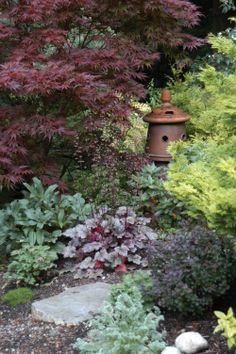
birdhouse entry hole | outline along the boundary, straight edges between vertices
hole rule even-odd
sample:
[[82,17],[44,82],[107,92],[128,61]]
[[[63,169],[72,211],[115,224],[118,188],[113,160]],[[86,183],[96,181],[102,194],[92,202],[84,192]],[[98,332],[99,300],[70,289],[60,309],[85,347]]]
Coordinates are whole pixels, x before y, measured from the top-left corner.
[[181,139],[184,140],[186,139],[186,135],[184,134],[182,134]]
[[162,137],[162,140],[165,142],[169,141],[168,140],[168,135],[167,137],[166,135]]
[[175,113],[172,111],[166,111],[165,114],[172,115]]

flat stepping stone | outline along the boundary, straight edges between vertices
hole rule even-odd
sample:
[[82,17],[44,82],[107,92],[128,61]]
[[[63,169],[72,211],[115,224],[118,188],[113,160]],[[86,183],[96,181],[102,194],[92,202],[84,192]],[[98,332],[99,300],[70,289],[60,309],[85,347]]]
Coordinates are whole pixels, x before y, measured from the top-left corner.
[[111,284],[101,282],[93,283],[67,289],[59,294],[43,300],[33,302],[31,309],[33,318],[47,322],[54,322],[55,324],[76,325],[84,321],[92,319],[96,315],[106,299],[109,297],[111,290]]

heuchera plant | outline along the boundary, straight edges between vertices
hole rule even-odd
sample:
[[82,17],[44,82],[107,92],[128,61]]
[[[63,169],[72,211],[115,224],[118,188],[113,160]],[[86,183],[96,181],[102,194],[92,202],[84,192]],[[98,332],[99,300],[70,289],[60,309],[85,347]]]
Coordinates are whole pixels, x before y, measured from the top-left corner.
[[64,258],[77,258],[78,262],[76,266],[77,272],[76,277],[94,277],[102,275],[104,269],[114,269],[118,272],[126,272],[126,264],[131,263],[143,267],[147,266],[147,261],[145,255],[145,246],[149,240],[154,240],[156,236],[152,229],[145,225],[151,221],[147,218],[141,217],[137,217],[135,213],[128,207],[119,207],[114,216],[110,215],[109,209],[105,208],[100,209],[98,213],[92,218],[86,220],[84,224],[79,224],[75,227],[65,231],[63,234],[71,239],[63,251]]
[[108,0],[1,0],[0,5],[0,118],[0,184],[8,187],[21,182],[29,175],[35,174],[49,183],[51,176],[62,175],[55,163],[59,160],[55,158],[55,142],[73,134],[66,126],[66,121],[69,116],[78,116],[87,110],[86,122],[78,121],[78,128],[82,134],[80,141],[83,151],[95,144],[99,135],[98,131],[109,123],[117,127],[121,134],[128,122],[127,118],[130,112],[130,97],[142,97],[144,93],[143,86],[136,81],[143,79],[142,68],[149,66],[159,57],[158,46],[170,49],[170,47],[192,48],[200,45],[201,41],[183,32],[183,28],[190,28],[199,23],[200,15],[196,6],[189,1],[183,0],[114,1]]

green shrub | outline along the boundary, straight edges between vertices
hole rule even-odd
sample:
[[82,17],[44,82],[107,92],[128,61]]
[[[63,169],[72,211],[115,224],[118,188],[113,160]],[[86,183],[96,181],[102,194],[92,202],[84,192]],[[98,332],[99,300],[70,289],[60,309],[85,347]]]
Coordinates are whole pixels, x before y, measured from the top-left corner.
[[[45,189],[39,179],[33,177],[33,183],[30,185],[25,182],[24,198],[12,202],[0,210],[0,222],[1,226],[0,233],[0,248],[2,253],[10,255],[10,264],[8,269],[11,274],[14,268],[14,276],[18,280],[24,280],[25,277],[26,282],[32,283],[33,274],[38,274],[38,270],[46,270],[46,267],[52,268],[52,262],[57,259],[57,254],[62,250],[64,246],[60,239],[64,229],[74,224],[78,219],[82,221],[93,211],[91,205],[85,203],[85,201],[79,193],[72,196],[68,195],[60,195],[58,189],[57,185],[52,185]],[[44,264],[40,264],[41,256],[44,256],[44,251],[47,256]],[[36,259],[36,255],[32,255],[31,249],[37,250],[39,260]],[[31,275],[27,272],[33,272]],[[38,266],[34,265],[38,262]],[[33,270],[36,266],[37,270]],[[17,268],[19,263],[19,270]]]
[[222,233],[230,233],[236,236],[236,220],[235,216],[236,210],[236,138],[231,136],[224,144],[219,144],[213,140],[208,140],[208,142],[200,142],[176,145],[171,148],[174,160],[170,165],[169,174],[170,178],[166,185],[168,189],[184,202],[188,209],[189,215],[197,218],[202,215],[207,219],[209,226],[215,228]]
[[161,239],[154,241],[149,251],[149,267],[152,269],[154,293],[158,306],[173,311],[178,312],[183,315],[194,314],[201,314],[208,307],[212,305],[214,299],[224,294],[229,288],[231,281],[235,276],[236,254],[233,242],[231,237],[223,237],[219,236],[213,231],[199,225],[193,227],[189,225],[182,225],[182,229],[166,236],[165,239]]
[[2,298],[3,301],[14,307],[20,304],[24,304],[32,300],[33,296],[33,293],[31,289],[21,287],[16,289],[8,291]]
[[83,196],[88,200],[92,201],[96,206],[100,206],[104,205],[115,208],[121,205],[129,205],[130,199],[131,197],[128,191],[127,182],[127,178],[126,174],[122,171],[117,171],[113,175],[106,167],[98,165],[90,169],[82,170],[78,169],[74,171],[73,176],[72,189],[79,193],[83,193]]
[[236,10],[236,4],[234,0],[220,0],[222,8],[223,13],[225,13],[232,10],[232,11],[235,10]]
[[141,103],[133,101],[135,102],[132,103],[132,107],[138,111],[131,113],[129,117],[130,126],[126,133],[124,137],[124,140],[121,146],[121,147],[124,151],[128,151],[132,153],[143,153],[145,149],[146,140],[147,134],[147,125],[148,124],[143,121],[143,117],[148,113],[150,113],[151,109],[150,105],[148,104]]
[[37,245],[31,246],[30,244],[24,243],[20,249],[11,252],[11,257],[10,262],[8,266],[8,270],[5,276],[8,280],[13,281],[21,282],[32,285],[41,280],[40,277],[42,273],[47,271],[55,266],[55,262],[58,258],[56,250],[50,249],[50,247],[46,245]]
[[178,142],[169,147],[173,158],[169,171],[169,179],[165,186],[172,193],[188,207],[190,215],[195,217],[204,216],[208,222],[209,226],[215,228],[222,233],[230,233],[236,235],[236,221],[235,217],[236,207],[236,140],[235,136],[236,132],[236,102],[235,98],[236,92],[236,44],[231,39],[220,36],[210,36],[210,43],[219,53],[223,53],[232,59],[231,74],[226,74],[208,65],[201,69],[201,71],[187,76],[184,82],[177,81],[172,86],[174,94],[173,100],[192,116],[190,130],[193,135],[190,142]]
[[161,105],[162,103],[161,97],[162,91],[162,90],[156,87],[155,86],[154,79],[153,79],[149,82],[148,87],[148,103],[150,107],[152,110],[156,108],[156,107]]
[[89,333],[89,340],[87,341],[80,339],[75,343],[74,348],[79,349],[81,354],[95,353],[106,354],[143,354],[150,353],[160,354],[165,347],[164,336],[164,332],[159,330],[159,324],[163,319],[158,308],[148,314],[144,308],[141,293],[136,287],[132,292],[132,296],[125,293],[119,295],[114,303],[106,302],[99,316],[91,322],[91,330]]
[[115,304],[119,295],[126,294],[132,297],[137,288],[142,294],[143,296],[143,302],[145,309],[151,309],[154,305],[154,301],[153,296],[149,296],[149,295],[153,289],[153,283],[152,278],[149,271],[137,271],[132,274],[130,274],[123,276],[122,281],[112,286],[111,294],[109,299],[111,304]]
[[[236,348],[236,319],[233,312],[232,308],[229,308],[229,309],[226,315],[222,312],[218,311],[214,311],[214,313],[218,319],[218,325],[215,329],[214,332],[222,332],[222,334],[227,340],[227,344],[229,349],[234,348]],[[236,349],[235,352],[236,354]]]
[[[191,65],[191,71],[199,71],[200,68],[203,67],[207,64],[217,69],[217,71],[220,71],[227,75],[233,73],[235,69],[234,64],[235,58],[232,58],[232,56],[228,56],[224,51],[222,52],[215,51],[214,48],[215,47],[211,48],[208,47],[207,54],[202,57],[203,56],[197,56]],[[221,41],[223,37],[233,40],[236,44],[236,26],[234,25],[219,33],[218,32],[218,37]],[[231,18],[231,21],[232,19],[235,23],[235,19]]]
[[183,203],[176,199],[174,195],[166,190],[164,183],[166,176],[166,170],[161,167],[156,167],[154,163],[150,165],[146,165],[140,173],[133,175],[130,182],[134,195],[132,203],[137,210],[142,214],[146,214],[150,215],[157,226],[164,230],[166,230],[176,226],[177,222],[182,218],[184,214]]
[[13,201],[4,208],[0,210],[0,221],[1,225],[0,234],[0,245],[2,250],[9,254],[10,251],[21,247],[22,243],[28,243],[32,246],[37,245],[47,244],[53,247],[59,247],[58,239],[62,234],[62,230],[71,225],[79,219],[83,221],[92,211],[91,205],[85,203],[85,201],[79,193],[72,196],[68,195],[60,195],[58,189],[57,185],[52,185],[45,189],[39,179],[33,177],[33,182],[31,185],[24,183],[26,190],[24,192],[24,198]]
[[227,74],[210,65],[205,65],[198,71],[190,74],[186,74],[184,81],[177,77],[170,85],[170,89],[173,95],[172,102],[180,107],[185,111],[190,114],[191,118],[188,124],[189,132],[192,134],[199,135],[204,138],[213,137],[219,141],[224,142],[230,136],[234,135],[236,131],[235,116],[236,104],[235,100],[236,86],[236,44],[232,39],[221,36],[217,36],[209,35],[209,41],[213,49],[218,53],[222,53],[227,56],[232,60],[231,73]]

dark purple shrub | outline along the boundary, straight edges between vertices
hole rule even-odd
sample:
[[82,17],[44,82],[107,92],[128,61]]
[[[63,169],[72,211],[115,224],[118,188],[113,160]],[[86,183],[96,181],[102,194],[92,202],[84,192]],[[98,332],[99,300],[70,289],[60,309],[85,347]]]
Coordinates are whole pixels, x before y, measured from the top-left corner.
[[200,314],[208,307],[212,305],[214,299],[222,295],[228,290],[231,280],[235,274],[236,255],[232,239],[228,236],[220,237],[214,232],[202,226],[196,226],[192,228],[188,227],[169,235],[164,239],[159,239],[153,242],[150,247],[149,258],[149,265],[152,271],[154,286],[154,293],[158,305],[171,311],[179,311],[182,315],[193,314]]

